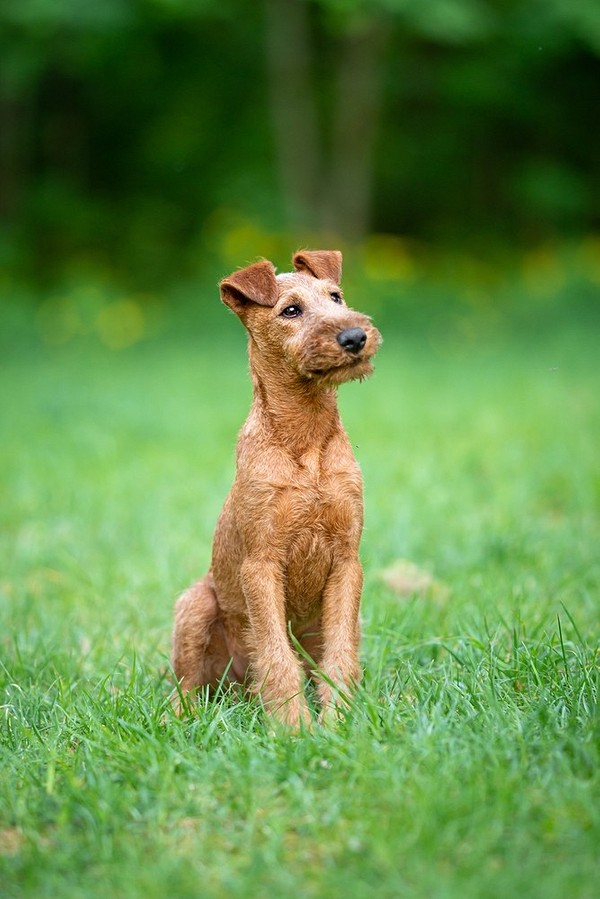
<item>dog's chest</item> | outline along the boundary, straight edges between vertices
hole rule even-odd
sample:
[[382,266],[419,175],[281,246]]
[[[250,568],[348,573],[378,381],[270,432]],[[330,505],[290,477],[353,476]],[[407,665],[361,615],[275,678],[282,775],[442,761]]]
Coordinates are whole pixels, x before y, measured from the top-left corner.
[[285,577],[286,616],[294,621],[302,622],[319,616],[322,596],[333,561],[333,550],[331,544],[318,533],[305,532],[297,534],[297,539],[290,544],[286,558]]
[[335,543],[337,539],[346,537],[353,528],[356,519],[362,518],[362,484],[359,469],[354,459],[344,461],[343,465],[324,465],[312,460],[307,464],[303,456],[303,464],[299,464],[280,495],[279,525],[285,535],[295,544],[301,543],[306,552],[311,552],[311,547],[325,543]]
[[322,596],[335,556],[350,543],[358,542],[362,521],[362,505],[360,491],[352,472],[320,472],[318,478],[311,478],[309,474],[298,473],[298,483],[288,488],[282,498],[279,519],[279,537],[283,545],[285,565],[286,603],[289,616],[302,621],[318,614]]

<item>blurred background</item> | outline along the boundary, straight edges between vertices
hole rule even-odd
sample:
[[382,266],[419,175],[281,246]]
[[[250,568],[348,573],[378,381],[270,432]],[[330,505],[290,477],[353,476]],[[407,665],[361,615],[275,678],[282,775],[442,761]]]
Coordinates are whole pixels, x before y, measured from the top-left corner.
[[[360,305],[390,320],[412,321],[451,306],[480,322],[512,308],[519,317],[530,311],[534,321],[594,314],[600,275],[600,15],[595,0],[238,0],[109,0],[85,4],[72,0],[3,0],[0,9],[0,290],[7,320],[19,320],[25,306],[39,338],[58,345],[89,333],[110,349],[124,348],[166,329],[176,313],[205,295],[216,309],[215,282],[230,270],[265,256],[285,270],[297,246],[343,248],[348,278],[360,289]],[[213,314],[202,301],[202,316]]]
[[[418,896],[592,898],[598,859],[597,644],[600,585],[600,0],[0,0],[0,712],[0,871],[7,871],[8,896],[290,896]],[[218,279],[263,256],[287,272],[298,247],[344,251],[344,292],[351,305],[372,315],[384,338],[372,379],[340,389],[339,406],[365,480],[363,643],[365,706],[337,730],[298,741],[274,740],[236,704],[200,704],[199,716],[168,723],[169,645],[174,597],[209,568],[214,525],[233,478],[236,436],[251,401],[244,330],[218,296]]]

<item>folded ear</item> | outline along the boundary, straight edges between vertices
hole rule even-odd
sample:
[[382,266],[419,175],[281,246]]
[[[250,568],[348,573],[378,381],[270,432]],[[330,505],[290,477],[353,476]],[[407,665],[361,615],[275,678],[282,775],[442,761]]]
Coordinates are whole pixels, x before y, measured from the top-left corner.
[[304,272],[320,279],[329,279],[338,284],[340,283],[342,271],[342,255],[340,251],[300,251],[295,254],[293,258],[293,265],[297,271]]
[[278,297],[275,269],[271,261],[263,260],[233,273],[221,281],[219,286],[222,301],[239,315],[251,303],[271,307],[276,304]]

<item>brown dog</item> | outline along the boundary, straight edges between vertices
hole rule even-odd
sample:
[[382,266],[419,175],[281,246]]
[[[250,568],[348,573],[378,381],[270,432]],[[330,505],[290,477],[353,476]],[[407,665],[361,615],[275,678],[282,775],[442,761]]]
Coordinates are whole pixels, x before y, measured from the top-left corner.
[[172,662],[183,693],[201,685],[216,686],[223,678],[243,682],[250,671],[251,683],[275,718],[296,727],[311,720],[303,691],[303,668],[290,637],[290,631],[315,664],[319,698],[325,712],[360,676],[358,649],[360,636],[359,607],[363,576],[358,554],[363,518],[361,475],[338,414],[335,388],[345,381],[364,378],[372,372],[371,360],[382,338],[367,317],[347,307],[339,287],[342,258],[338,251],[303,252],[294,255],[295,272],[277,275],[271,262],[261,261],[226,277],[220,284],[221,299],[239,316],[249,333],[249,354],[254,397],[250,413],[238,440],[236,478],[217,523],[210,571],[182,595],[176,604]]

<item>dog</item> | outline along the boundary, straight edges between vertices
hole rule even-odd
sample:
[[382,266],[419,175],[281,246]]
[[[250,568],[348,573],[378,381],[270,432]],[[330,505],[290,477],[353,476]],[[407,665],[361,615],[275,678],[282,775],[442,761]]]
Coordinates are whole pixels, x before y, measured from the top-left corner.
[[240,318],[248,333],[253,402],[238,439],[236,477],[216,525],[210,571],[177,599],[171,658],[182,696],[203,685],[214,688],[225,681],[247,683],[275,719],[294,729],[310,725],[311,718],[303,687],[303,674],[313,673],[323,717],[343,704],[361,675],[358,653],[360,637],[359,610],[363,577],[358,551],[363,523],[362,477],[338,413],[336,388],[344,382],[368,377],[381,336],[368,317],[347,307],[341,288],[342,253],[335,251],[300,251],[293,256],[294,272],[277,275],[273,264],[265,259],[233,273],[220,282],[220,298]]

